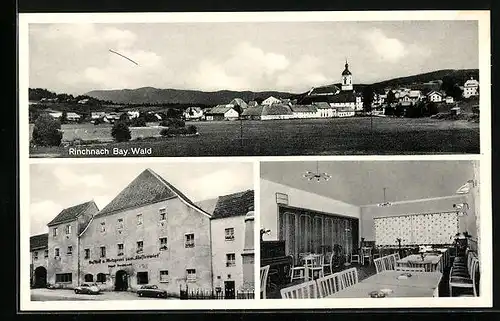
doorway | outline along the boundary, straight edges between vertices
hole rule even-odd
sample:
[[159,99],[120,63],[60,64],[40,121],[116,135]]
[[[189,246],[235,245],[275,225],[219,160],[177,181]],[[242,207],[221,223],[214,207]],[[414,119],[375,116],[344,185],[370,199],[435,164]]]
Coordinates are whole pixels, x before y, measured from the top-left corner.
[[40,266],[35,269],[34,274],[35,278],[34,283],[34,287],[37,288],[42,288],[46,287],[47,283],[47,271],[45,267]]
[[120,270],[116,272],[115,281],[115,291],[127,291],[128,289],[128,276],[127,272],[123,270]]
[[225,290],[224,298],[227,299],[235,299],[235,281],[224,281],[224,292]]

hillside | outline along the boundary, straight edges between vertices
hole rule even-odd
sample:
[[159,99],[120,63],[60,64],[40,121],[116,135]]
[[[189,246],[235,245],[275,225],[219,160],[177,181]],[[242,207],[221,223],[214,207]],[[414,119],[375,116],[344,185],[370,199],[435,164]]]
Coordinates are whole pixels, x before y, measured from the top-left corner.
[[141,104],[145,104],[149,103],[154,104],[158,103],[179,104],[190,104],[209,105],[226,104],[235,98],[240,98],[247,102],[256,99],[264,99],[270,96],[284,98],[288,98],[294,95],[290,93],[273,91],[256,92],[248,91],[234,91],[224,90],[213,92],[207,92],[192,90],[166,89],[160,89],[149,87],[143,87],[145,88],[116,90],[96,90],[86,93],[86,95],[102,100],[109,100],[118,103]]
[[431,72],[425,73],[409,76],[396,78],[372,84],[373,87],[377,89],[382,89],[388,87],[392,87],[409,86],[413,84],[429,82],[435,80],[442,80],[448,78],[452,80],[452,81],[461,85],[468,79],[472,76],[476,79],[479,79],[479,69],[461,69],[457,70],[451,69],[444,69]]

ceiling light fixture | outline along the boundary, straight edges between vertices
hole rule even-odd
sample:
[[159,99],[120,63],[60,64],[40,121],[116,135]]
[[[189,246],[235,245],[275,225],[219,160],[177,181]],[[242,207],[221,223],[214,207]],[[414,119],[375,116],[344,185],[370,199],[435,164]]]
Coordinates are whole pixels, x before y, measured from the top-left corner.
[[321,173],[319,171],[319,162],[316,162],[316,172],[307,171],[304,175],[303,173],[303,177],[308,179],[309,181],[313,180],[317,180],[318,182],[322,180],[328,181],[331,177],[332,176],[325,172]]
[[391,204],[393,203],[386,201],[386,189],[388,188],[384,187],[383,190],[384,198],[384,202],[382,203],[377,204],[377,206],[382,207],[389,206],[393,205]]

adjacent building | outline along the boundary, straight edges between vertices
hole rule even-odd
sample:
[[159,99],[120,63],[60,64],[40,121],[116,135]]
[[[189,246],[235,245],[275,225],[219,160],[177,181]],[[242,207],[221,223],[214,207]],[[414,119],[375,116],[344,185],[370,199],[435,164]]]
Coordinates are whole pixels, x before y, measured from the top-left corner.
[[33,287],[46,287],[47,281],[47,273],[49,252],[48,251],[48,233],[36,235],[30,237],[30,264],[31,280],[30,285]]
[[270,96],[262,101],[261,105],[270,105],[277,104],[281,103],[281,100],[272,96]]
[[183,113],[183,117],[187,120],[200,120],[203,118],[204,114],[203,109],[199,107],[188,107]]
[[480,95],[479,94],[479,82],[472,77],[464,83],[463,90],[463,97],[466,98],[467,98]]
[[230,104],[226,104],[228,105],[218,105],[210,109],[206,114],[206,120],[234,120],[238,119],[240,114],[239,113],[236,109],[234,105]]

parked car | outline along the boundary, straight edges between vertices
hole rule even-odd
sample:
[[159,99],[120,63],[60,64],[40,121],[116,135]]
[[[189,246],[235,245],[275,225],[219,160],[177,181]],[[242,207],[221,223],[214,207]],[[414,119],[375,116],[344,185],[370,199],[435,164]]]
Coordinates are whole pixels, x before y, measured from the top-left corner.
[[82,284],[82,285],[75,288],[74,291],[77,294],[99,294],[101,291],[99,287],[95,283],[93,284]]
[[157,297],[166,298],[167,296],[167,291],[159,288],[158,287],[157,285],[142,285],[137,291],[138,296],[145,297]]

